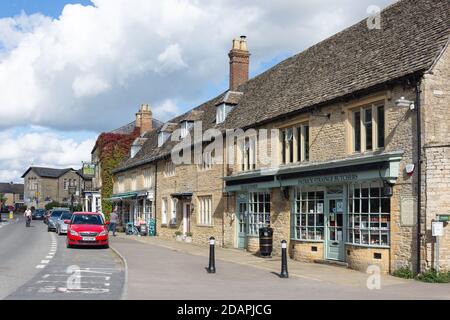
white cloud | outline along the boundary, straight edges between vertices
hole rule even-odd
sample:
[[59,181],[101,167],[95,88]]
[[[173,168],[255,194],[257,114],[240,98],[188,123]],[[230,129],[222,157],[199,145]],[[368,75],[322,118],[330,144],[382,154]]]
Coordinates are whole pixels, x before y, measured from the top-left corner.
[[232,37],[247,34],[254,70],[263,62],[283,53],[293,54],[365,16],[368,5],[376,4],[382,7],[394,0],[364,0],[356,2],[348,0],[263,1],[257,0],[240,1],[234,0],[201,1],[197,0],[93,0],[92,6],[66,5],[59,19],[50,19],[39,14],[28,16],[24,14],[11,18],[0,19],[0,84],[0,111],[3,120],[0,124],[3,128],[29,124],[67,130],[82,129],[103,130],[123,124],[124,117],[131,117],[141,103],[145,101],[157,105],[167,100],[178,101],[185,107],[192,107],[202,102],[199,98],[215,94],[208,91],[224,82],[228,72],[228,53]]
[[72,139],[68,139],[60,138],[57,132],[48,132],[34,131],[21,134],[16,130],[7,130],[0,133],[0,169],[0,181],[20,181],[20,177],[30,165],[41,166],[48,166],[62,168],[72,167],[76,169],[81,167],[82,161],[89,161],[91,151],[95,142],[95,138],[89,138],[79,142]]

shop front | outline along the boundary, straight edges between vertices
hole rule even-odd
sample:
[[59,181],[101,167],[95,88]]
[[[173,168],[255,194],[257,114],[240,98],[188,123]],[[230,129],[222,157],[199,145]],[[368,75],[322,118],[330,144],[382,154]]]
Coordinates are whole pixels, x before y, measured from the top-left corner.
[[274,228],[274,239],[290,239],[290,253],[292,258],[305,261],[333,261],[346,264],[357,269],[370,264],[380,265],[384,269],[389,269],[391,238],[391,212],[392,190],[398,176],[401,154],[396,153],[335,162],[326,164],[282,168],[273,174],[265,172],[242,174],[238,176],[225,178],[228,192],[236,192],[236,248],[257,251],[257,236],[260,227],[269,226]]
[[121,225],[125,226],[129,222],[133,223],[135,226],[139,226],[142,223],[149,225],[150,220],[154,218],[153,211],[153,192],[142,191],[144,192],[132,192],[121,194],[116,194],[110,199],[113,203],[118,213]]

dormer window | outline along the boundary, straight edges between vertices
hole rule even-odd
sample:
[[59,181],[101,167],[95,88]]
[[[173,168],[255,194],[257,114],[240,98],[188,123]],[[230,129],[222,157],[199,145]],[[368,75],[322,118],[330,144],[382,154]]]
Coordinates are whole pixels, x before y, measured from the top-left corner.
[[170,133],[163,131],[161,131],[158,136],[158,147],[162,147],[167,140],[169,139],[170,135]]
[[226,118],[233,108],[233,106],[225,103],[218,105],[216,111],[216,123],[218,124],[223,123],[226,119]]
[[194,124],[194,122],[192,121],[183,121],[181,124],[181,139],[185,138],[189,133],[192,128],[193,128]]

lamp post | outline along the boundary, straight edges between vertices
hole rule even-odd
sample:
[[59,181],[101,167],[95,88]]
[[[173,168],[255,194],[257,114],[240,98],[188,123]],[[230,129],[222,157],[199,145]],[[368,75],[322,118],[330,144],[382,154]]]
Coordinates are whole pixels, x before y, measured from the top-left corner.
[[70,208],[73,213],[74,194],[75,196],[76,190],[76,186],[69,186],[68,190],[70,195],[71,207],[72,208]]

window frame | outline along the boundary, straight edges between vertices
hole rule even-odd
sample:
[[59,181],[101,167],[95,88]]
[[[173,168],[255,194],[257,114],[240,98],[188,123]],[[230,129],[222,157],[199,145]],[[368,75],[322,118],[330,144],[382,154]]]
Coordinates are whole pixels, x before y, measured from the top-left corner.
[[199,196],[198,199],[198,208],[197,221],[197,225],[202,226],[213,226],[213,203],[211,194],[206,196]]
[[[368,247],[376,247],[389,248],[391,244],[392,213],[391,198],[383,195],[383,184],[379,181],[365,181],[348,184],[347,208],[346,243],[350,245]],[[378,212],[372,212],[372,204],[378,201]],[[372,235],[378,236],[379,243],[372,243]],[[378,189],[378,196],[372,196],[372,189]],[[383,199],[385,206],[389,207],[389,212],[383,212]],[[365,199],[367,202],[367,212],[363,212],[364,204]],[[368,189],[366,197],[364,196],[363,189]],[[382,243],[383,235],[386,239],[386,243]],[[367,236],[367,243],[364,242],[364,236]],[[359,195],[355,194],[355,190],[359,190]],[[373,226],[374,222],[378,227]],[[384,228],[381,224],[385,224]],[[356,240],[358,234],[358,242]],[[360,188],[355,188],[356,185]],[[368,188],[363,187],[368,186]]]
[[[368,152],[372,152],[380,150],[384,150],[386,142],[386,104],[384,100],[376,100],[376,101],[353,107],[348,107],[349,117],[348,115],[349,131],[349,144],[348,142],[349,149],[349,153],[358,154]],[[371,141],[371,147],[369,148],[367,144],[367,127],[369,123],[371,127],[370,134],[372,138]],[[380,115],[379,111],[381,107],[383,110],[383,116],[381,130],[380,132]],[[367,121],[366,116],[369,109],[371,114],[371,121]],[[359,113],[359,121],[357,126],[355,118],[357,113]],[[359,128],[359,144],[357,141],[358,130]],[[381,132],[383,139],[382,144],[380,144]]]
[[[310,160],[310,124],[309,120],[303,120],[303,121],[287,126],[279,128],[280,132],[279,139],[280,139],[279,144],[280,164],[284,165],[307,162]],[[291,134],[287,134],[290,130]],[[291,139],[288,137],[292,135]]]
[[[291,237],[293,240],[307,242],[318,242],[322,243],[325,242],[326,227],[325,222],[326,191],[324,187],[298,186],[292,190],[292,202],[291,206],[292,210]],[[317,203],[322,203],[322,208],[321,213],[318,209]],[[312,201],[313,205],[313,211],[312,213],[309,207]],[[310,216],[313,216],[313,224],[310,226]],[[321,219],[317,216],[322,216],[322,225],[318,224]],[[313,234],[314,237],[310,238],[310,230]],[[321,231],[321,235],[319,239],[318,238],[319,231]],[[315,194],[311,199],[310,194]],[[304,204],[305,211],[302,210]],[[304,220],[306,224],[302,224]],[[322,197],[319,196],[321,192]],[[306,197],[302,197],[305,195],[306,193]]]
[[168,214],[167,216],[168,210],[168,199],[166,198],[162,198],[161,205],[161,223],[164,227],[165,226],[168,224]]
[[[248,223],[247,234],[254,237],[259,236],[259,229],[262,227],[270,227],[271,223],[271,213],[272,209],[271,202],[271,193],[267,191],[257,191],[253,192],[249,192],[248,197]],[[262,195],[263,197],[263,201],[260,201]],[[263,209],[261,213],[261,204]],[[256,202],[254,200],[256,194]],[[267,212],[267,204],[269,209]],[[257,210],[254,210],[256,206]]]

